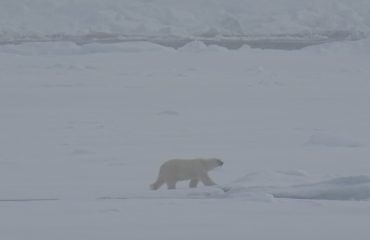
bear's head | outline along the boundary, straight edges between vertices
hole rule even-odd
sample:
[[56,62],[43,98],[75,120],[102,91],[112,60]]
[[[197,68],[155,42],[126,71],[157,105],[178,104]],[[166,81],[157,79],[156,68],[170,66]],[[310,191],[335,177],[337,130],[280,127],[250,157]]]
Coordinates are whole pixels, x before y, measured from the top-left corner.
[[220,159],[216,159],[220,167],[221,166],[224,164],[223,161],[219,160]]
[[220,159],[214,158],[207,158],[209,159],[204,159],[205,163],[205,165],[208,171],[214,169],[214,168],[222,166],[224,163]]

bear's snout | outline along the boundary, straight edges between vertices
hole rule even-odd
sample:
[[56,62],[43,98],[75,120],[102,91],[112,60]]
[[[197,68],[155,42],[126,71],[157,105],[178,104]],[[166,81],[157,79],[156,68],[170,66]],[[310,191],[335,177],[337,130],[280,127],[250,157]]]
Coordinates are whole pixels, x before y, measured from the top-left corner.
[[221,160],[217,160],[217,161],[220,167],[221,166],[224,164]]

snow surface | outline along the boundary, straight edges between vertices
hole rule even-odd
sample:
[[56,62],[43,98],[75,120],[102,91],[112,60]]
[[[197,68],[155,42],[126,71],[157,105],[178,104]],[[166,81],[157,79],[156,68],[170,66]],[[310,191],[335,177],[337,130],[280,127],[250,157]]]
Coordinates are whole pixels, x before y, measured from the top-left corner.
[[257,38],[304,38],[309,39],[342,38],[358,38],[370,35],[370,2],[366,0],[266,0],[190,0],[184,1],[174,0],[64,0],[1,0],[0,5],[0,42],[67,40],[81,42],[98,40],[115,41],[127,39],[174,38],[216,38],[228,36],[245,36]]
[[[370,81],[370,39],[358,41],[332,43],[293,51],[251,49],[246,46],[238,50],[231,50],[194,41],[177,50],[145,42],[79,45],[69,42],[33,43],[0,46],[0,238],[9,240],[48,239],[248,239],[369,239],[368,223],[370,219],[370,176],[369,172],[370,138]],[[218,157],[225,162],[223,167],[210,173],[219,186],[188,189],[186,183],[180,183],[177,190],[149,191],[149,184],[155,180],[160,164],[169,158]]]

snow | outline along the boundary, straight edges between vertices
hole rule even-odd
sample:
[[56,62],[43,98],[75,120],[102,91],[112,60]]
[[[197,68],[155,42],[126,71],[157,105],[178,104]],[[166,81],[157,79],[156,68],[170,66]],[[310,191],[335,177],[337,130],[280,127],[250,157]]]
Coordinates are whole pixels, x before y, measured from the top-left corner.
[[310,137],[307,143],[307,144],[311,145],[310,144],[314,145],[330,147],[350,147],[348,148],[354,147],[358,147],[361,145],[360,144],[354,141],[349,140],[344,138],[341,138],[330,136],[319,134],[315,134]]
[[[245,46],[235,51],[198,41],[192,41],[177,49],[142,41],[81,44],[72,41],[40,42],[0,45],[0,238],[13,240],[34,239],[194,239],[328,239],[369,238],[370,176],[369,172],[370,138],[370,84],[369,79],[370,39],[328,43],[292,51],[255,49]],[[94,25],[94,21],[76,21],[75,28],[66,27],[79,17],[96,16],[97,6],[123,12],[122,4],[111,0],[103,4],[96,1],[73,1],[74,4],[88,6],[90,11],[84,16],[67,1],[1,1],[7,5],[7,12],[1,7],[1,26],[8,26],[4,34],[50,34],[54,31],[74,35],[92,26],[109,30],[110,21],[103,21],[104,25]],[[301,31],[311,24],[304,25],[313,13],[323,17],[319,30],[328,31],[343,25],[356,31],[367,31],[366,1],[321,1],[320,12],[314,7],[320,2],[286,1],[280,0],[259,14],[244,16],[249,19],[262,17],[273,10],[270,20],[279,20],[268,28],[260,18],[250,24],[260,23],[261,33],[276,34],[271,29],[291,34],[296,27]],[[226,164],[209,174],[219,186],[189,189],[184,181],[176,190],[149,191],[149,186],[156,178],[160,164],[169,158],[220,157]],[[142,23],[144,31],[156,30],[160,24],[152,19],[166,12],[182,19],[171,21],[180,33],[197,34],[213,24],[211,15],[185,12],[199,4],[225,6],[225,1],[191,1],[184,3],[165,1],[146,1],[151,6],[161,2],[168,8],[138,8],[144,1],[136,1],[126,10],[135,20],[143,10],[151,18]],[[302,19],[292,26],[290,20],[279,15],[286,7],[276,7],[283,2]],[[25,23],[23,17],[3,17],[20,9],[32,17]],[[64,17],[60,23],[49,29],[54,20],[41,23],[42,14],[50,14],[51,19]],[[182,17],[192,18],[197,29],[183,25]],[[243,34],[256,33],[238,18]],[[250,1],[236,1],[244,11]],[[253,4],[252,9],[261,8],[268,1]],[[172,11],[174,5],[182,6],[175,15]],[[238,11],[234,4],[223,11]],[[301,13],[309,4],[312,12]],[[328,14],[329,6],[336,6],[335,10]],[[58,12],[46,11],[58,7]],[[204,25],[199,23],[201,15]]]

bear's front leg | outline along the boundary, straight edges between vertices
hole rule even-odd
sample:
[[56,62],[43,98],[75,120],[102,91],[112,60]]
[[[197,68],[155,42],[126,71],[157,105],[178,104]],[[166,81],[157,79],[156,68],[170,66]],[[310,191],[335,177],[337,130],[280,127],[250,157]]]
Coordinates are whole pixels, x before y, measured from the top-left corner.
[[176,181],[167,181],[166,184],[167,184],[167,188],[170,189],[176,189]]
[[201,180],[205,186],[209,186],[216,185],[216,183],[207,175],[209,174],[203,174],[205,175],[201,176]]

